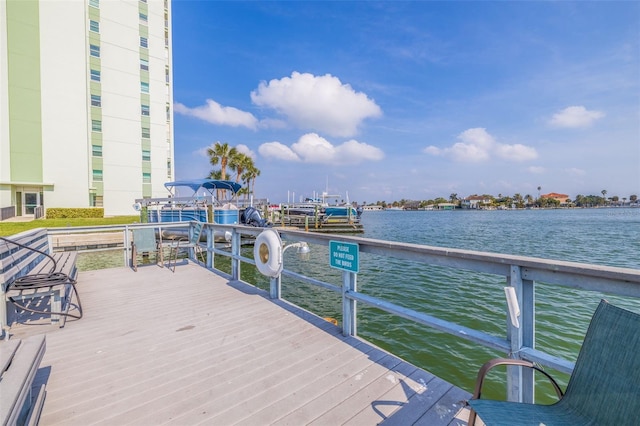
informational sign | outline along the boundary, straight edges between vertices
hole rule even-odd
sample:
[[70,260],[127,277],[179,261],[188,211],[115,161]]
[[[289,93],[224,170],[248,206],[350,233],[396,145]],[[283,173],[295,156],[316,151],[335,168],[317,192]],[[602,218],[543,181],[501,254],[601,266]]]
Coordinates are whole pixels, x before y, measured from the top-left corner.
[[330,241],[329,246],[330,266],[339,269],[356,273],[359,271],[359,244],[334,241]]

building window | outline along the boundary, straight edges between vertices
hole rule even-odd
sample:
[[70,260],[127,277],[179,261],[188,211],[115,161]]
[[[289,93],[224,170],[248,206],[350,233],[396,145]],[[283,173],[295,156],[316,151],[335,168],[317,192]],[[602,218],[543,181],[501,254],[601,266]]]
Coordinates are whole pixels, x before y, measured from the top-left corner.
[[143,183],[151,183],[151,173],[149,172],[143,172]]
[[148,16],[145,14],[140,12],[139,15],[139,19],[141,23],[146,24],[148,21]]
[[101,120],[92,120],[92,131],[95,132],[101,132],[102,130],[102,124]]
[[140,62],[140,69],[143,70],[148,71],[149,69],[149,63],[147,59],[142,59],[141,57]]
[[149,105],[143,105],[145,104],[141,105],[141,115],[144,116],[149,116],[150,114],[150,109]]
[[151,161],[151,154],[149,150],[142,149],[142,160],[145,161]]
[[100,56],[100,46],[91,44],[90,47],[90,55],[94,57],[99,58]]
[[167,175],[170,179],[171,177],[171,159],[167,159]]
[[148,39],[145,37],[140,37],[140,46],[144,48],[148,48]]
[[147,82],[141,82],[141,92],[144,93],[149,93],[149,83]]
[[93,181],[99,182],[103,181],[103,171],[94,169],[92,172],[93,177]]
[[101,80],[101,71],[99,70],[90,69],[91,80],[93,81],[100,82]]
[[96,8],[99,8],[99,0],[89,0],[89,6]]
[[92,145],[92,156],[97,157],[102,157],[102,146],[100,145]]
[[150,138],[150,128],[146,127],[142,127],[142,138],[146,138],[146,139]]
[[99,33],[99,23],[98,21],[90,20],[90,31],[94,32]]
[[91,106],[97,107],[101,107],[101,96],[99,95],[93,95],[92,93],[91,98]]

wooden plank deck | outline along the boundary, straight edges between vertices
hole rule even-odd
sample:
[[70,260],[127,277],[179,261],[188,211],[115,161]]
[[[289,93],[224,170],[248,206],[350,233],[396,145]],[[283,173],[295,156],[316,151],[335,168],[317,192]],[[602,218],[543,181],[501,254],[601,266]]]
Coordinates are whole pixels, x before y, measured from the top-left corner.
[[231,282],[209,270],[191,263],[178,265],[175,274],[154,265],[141,266],[137,273],[128,268],[80,272],[78,285],[85,316],[79,320],[69,319],[63,329],[48,325],[15,325],[11,330],[11,339],[47,332],[47,350],[36,380],[47,385],[47,393],[40,425],[125,425],[192,424],[238,425],[372,425],[382,423],[390,425],[466,425],[467,410],[461,408],[469,394],[357,338],[342,336],[340,328],[283,301],[273,301],[263,292],[241,282]]

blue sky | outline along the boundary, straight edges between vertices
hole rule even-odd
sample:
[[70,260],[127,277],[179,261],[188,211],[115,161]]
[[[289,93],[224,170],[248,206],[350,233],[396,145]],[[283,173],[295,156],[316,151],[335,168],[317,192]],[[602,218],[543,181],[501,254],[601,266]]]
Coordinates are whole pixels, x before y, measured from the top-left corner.
[[256,196],[278,202],[326,191],[359,202],[430,199],[455,193],[460,197],[476,194],[522,195],[555,192],[570,194],[620,196],[640,195],[640,2],[535,2],[431,2],[347,2],[192,1],[172,1],[176,178],[204,178],[212,168],[204,151],[215,142],[225,142],[252,156],[261,174],[255,185]]

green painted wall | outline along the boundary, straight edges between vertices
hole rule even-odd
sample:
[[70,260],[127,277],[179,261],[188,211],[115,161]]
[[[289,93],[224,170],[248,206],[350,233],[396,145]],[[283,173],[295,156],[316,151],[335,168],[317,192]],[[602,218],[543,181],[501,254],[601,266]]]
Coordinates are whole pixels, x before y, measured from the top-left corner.
[[40,81],[39,2],[34,1],[8,0],[6,4],[7,24],[8,82],[9,108],[11,181],[39,183],[43,181],[42,149],[41,90]]

